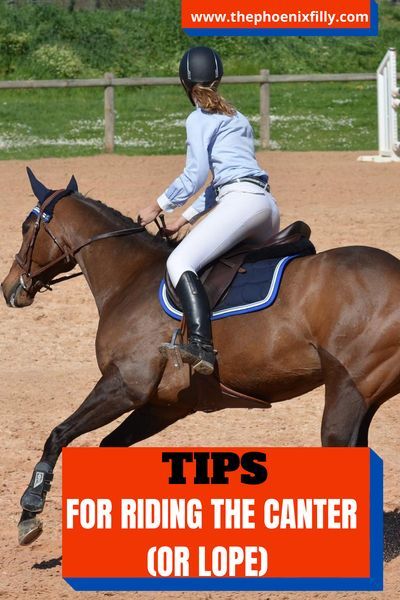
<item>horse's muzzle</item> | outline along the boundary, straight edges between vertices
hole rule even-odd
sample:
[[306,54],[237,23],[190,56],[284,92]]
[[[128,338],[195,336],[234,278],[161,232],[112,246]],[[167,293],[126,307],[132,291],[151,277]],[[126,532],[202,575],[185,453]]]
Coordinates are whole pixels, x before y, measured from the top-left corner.
[[21,308],[29,306],[33,303],[34,298],[25,288],[21,283],[21,281],[19,280],[11,286],[7,285],[7,278],[1,285],[4,297],[6,302],[9,307],[16,308]]

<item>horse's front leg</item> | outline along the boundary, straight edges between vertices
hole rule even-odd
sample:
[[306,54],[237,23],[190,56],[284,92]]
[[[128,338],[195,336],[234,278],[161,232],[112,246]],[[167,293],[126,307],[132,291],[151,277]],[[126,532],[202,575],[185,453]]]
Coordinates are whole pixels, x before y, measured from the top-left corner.
[[106,425],[119,417],[123,414],[136,408],[144,403],[145,398],[142,394],[140,400],[125,383],[118,368],[112,365],[104,374],[87,398],[75,412],[52,431],[45,444],[43,453],[40,462],[35,466],[31,480],[21,499],[22,512],[21,519],[18,525],[19,535],[19,544],[24,545],[32,543],[42,532],[42,525],[37,515],[43,511],[47,493],[50,487],[53,476],[53,469],[63,448],[80,435]]

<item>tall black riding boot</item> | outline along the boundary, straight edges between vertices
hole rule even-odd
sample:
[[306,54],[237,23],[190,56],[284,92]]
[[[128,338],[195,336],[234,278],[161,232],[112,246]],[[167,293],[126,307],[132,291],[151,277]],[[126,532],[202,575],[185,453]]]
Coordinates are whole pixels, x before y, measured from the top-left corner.
[[190,271],[187,271],[182,274],[176,287],[176,291],[179,297],[186,320],[188,329],[188,344],[182,344],[178,346],[183,362],[192,365],[194,371],[203,374],[209,374],[213,373],[215,361],[215,352],[213,347],[210,317],[210,309],[207,295],[201,282],[195,273]]

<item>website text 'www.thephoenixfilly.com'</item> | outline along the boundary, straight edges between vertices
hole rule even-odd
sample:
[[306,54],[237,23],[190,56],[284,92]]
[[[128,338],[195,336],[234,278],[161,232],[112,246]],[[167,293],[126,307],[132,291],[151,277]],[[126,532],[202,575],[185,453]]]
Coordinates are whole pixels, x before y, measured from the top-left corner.
[[236,10],[231,12],[217,13],[190,13],[190,19],[193,25],[202,26],[206,25],[210,26],[249,27],[260,27],[281,25],[286,27],[289,25],[318,25],[321,27],[336,27],[345,24],[358,24],[364,26],[370,25],[370,15],[367,13],[336,13],[325,10],[314,10],[307,12],[300,10],[288,13],[275,13],[266,11],[255,13],[247,13]]

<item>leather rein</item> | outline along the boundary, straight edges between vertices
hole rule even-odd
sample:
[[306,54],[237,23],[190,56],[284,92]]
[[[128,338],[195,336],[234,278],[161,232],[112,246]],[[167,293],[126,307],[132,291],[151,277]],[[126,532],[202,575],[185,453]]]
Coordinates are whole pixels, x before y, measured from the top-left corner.
[[[133,228],[117,230],[96,235],[88,239],[74,248],[70,249],[63,245],[52,232],[43,218],[46,208],[59,196],[58,201],[72,193],[67,190],[55,190],[42,204],[38,205],[39,209],[30,240],[24,258],[20,257],[19,252],[14,258],[23,271],[20,277],[20,283],[23,289],[28,293],[35,291],[41,291],[41,287],[51,291],[53,285],[84,274],[81,272],[50,280],[46,283],[39,280],[33,283],[33,280],[41,274],[64,260],[68,263],[75,258],[76,254],[85,247],[97,241],[115,237],[127,236],[145,231],[145,227],[139,225]],[[52,261],[32,272],[33,253],[38,234],[40,230],[41,224],[43,224],[43,228],[60,250],[62,254]],[[160,231],[163,228],[156,222]],[[28,279],[29,283],[25,281],[25,277]]]

